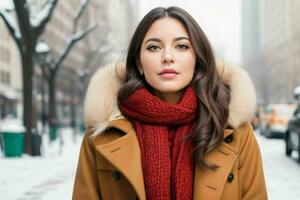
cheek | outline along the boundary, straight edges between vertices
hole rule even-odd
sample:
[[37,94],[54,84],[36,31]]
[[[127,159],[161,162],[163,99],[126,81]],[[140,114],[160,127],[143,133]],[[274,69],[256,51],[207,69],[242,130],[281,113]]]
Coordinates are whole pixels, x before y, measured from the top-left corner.
[[158,62],[160,61],[159,54],[157,53],[153,54],[155,53],[150,53],[144,52],[144,53],[142,52],[140,56],[141,64],[143,67],[144,71],[148,71],[152,69],[156,66],[157,66]]
[[156,78],[155,73],[155,67],[158,66],[157,59],[157,55],[148,53],[149,52],[141,52],[140,58],[142,67],[144,72],[144,75],[143,75],[146,80],[147,83],[154,87],[154,85],[157,81],[154,79]]
[[185,75],[189,77],[193,77],[194,72],[196,63],[196,60],[194,56],[192,55],[187,55],[183,57],[180,57],[183,59],[180,59],[180,64],[181,66],[185,66],[184,69]]
[[185,72],[183,78],[184,82],[186,83],[190,83],[192,81],[194,74],[195,67],[191,65],[185,68]]

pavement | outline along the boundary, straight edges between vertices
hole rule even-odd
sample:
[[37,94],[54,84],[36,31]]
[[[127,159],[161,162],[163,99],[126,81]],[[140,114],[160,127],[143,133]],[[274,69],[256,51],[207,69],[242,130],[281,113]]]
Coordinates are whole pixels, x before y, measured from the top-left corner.
[[274,138],[268,139],[264,137],[257,133],[257,139],[260,146],[263,160],[264,170],[266,182],[269,198],[271,200],[296,200],[300,199],[300,164],[297,163],[298,153],[294,151],[293,152],[291,157],[287,157],[285,154],[285,144],[283,139]]
[[78,135],[74,137],[72,128],[63,128],[60,133],[60,137],[55,141],[50,143],[48,135],[43,136],[42,157],[32,157],[27,155],[23,155],[19,158],[5,158],[2,153],[0,157],[0,200],[7,200],[62,200],[71,199],[74,179],[82,136]]
[[[37,157],[23,156],[20,158],[5,158],[1,154],[0,161],[0,199],[7,200],[64,200],[71,199],[73,185],[77,162],[82,136],[77,136],[75,142],[71,129],[64,129],[61,134],[64,142],[57,141],[50,144],[47,136],[43,136],[43,157]],[[267,139],[256,133],[257,140],[260,146],[263,160],[266,181],[269,198],[271,200],[297,200],[300,196],[300,165],[296,160],[298,155],[297,152],[293,152],[291,157],[285,156],[284,149],[284,141],[281,139]]]

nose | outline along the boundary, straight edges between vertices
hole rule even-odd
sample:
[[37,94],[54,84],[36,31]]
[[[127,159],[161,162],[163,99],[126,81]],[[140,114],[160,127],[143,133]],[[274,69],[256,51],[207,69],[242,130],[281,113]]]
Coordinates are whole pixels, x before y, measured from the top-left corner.
[[166,48],[163,53],[162,58],[162,63],[165,64],[169,65],[170,64],[174,63],[174,57],[171,49],[168,49]]

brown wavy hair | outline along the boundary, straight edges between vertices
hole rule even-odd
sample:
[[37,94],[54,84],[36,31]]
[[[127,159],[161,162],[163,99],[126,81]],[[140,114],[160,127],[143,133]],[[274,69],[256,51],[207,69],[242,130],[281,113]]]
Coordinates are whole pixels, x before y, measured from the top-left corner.
[[118,92],[118,97],[119,101],[126,99],[129,95],[139,88],[145,86],[151,91],[152,89],[145,79],[139,73],[137,65],[139,61],[142,42],[148,30],[153,22],[161,18],[168,17],[174,18],[181,22],[185,27],[188,33],[196,55],[196,60],[195,73],[191,83],[191,85],[197,96],[199,105],[197,113],[197,118],[194,132],[190,137],[193,143],[193,156],[194,158],[200,166],[205,166],[215,170],[218,166],[205,160],[205,155],[211,151],[223,141],[223,130],[227,123],[229,113],[228,106],[230,100],[229,89],[223,82],[219,76],[217,71],[215,59],[211,46],[205,34],[197,23],[184,9],[172,6],[174,7],[165,8],[159,7],[152,10],[143,18],[137,27],[129,45],[126,61],[126,74],[124,82]]

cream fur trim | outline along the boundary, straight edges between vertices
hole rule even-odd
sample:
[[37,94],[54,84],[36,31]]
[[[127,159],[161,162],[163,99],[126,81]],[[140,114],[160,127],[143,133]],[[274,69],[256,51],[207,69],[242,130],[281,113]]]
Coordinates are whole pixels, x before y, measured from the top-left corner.
[[[96,134],[103,131],[107,126],[109,121],[116,119],[123,118],[117,106],[117,93],[125,76],[125,64],[113,64],[115,65],[110,65],[100,68],[91,79],[86,95],[84,106],[84,117],[86,126],[94,129]],[[234,128],[237,128],[246,122],[250,122],[254,114],[256,103],[256,97],[253,84],[247,73],[241,68],[224,62],[220,60],[216,60],[219,74],[226,84],[230,85],[231,100],[229,107],[229,117],[228,124]]]

